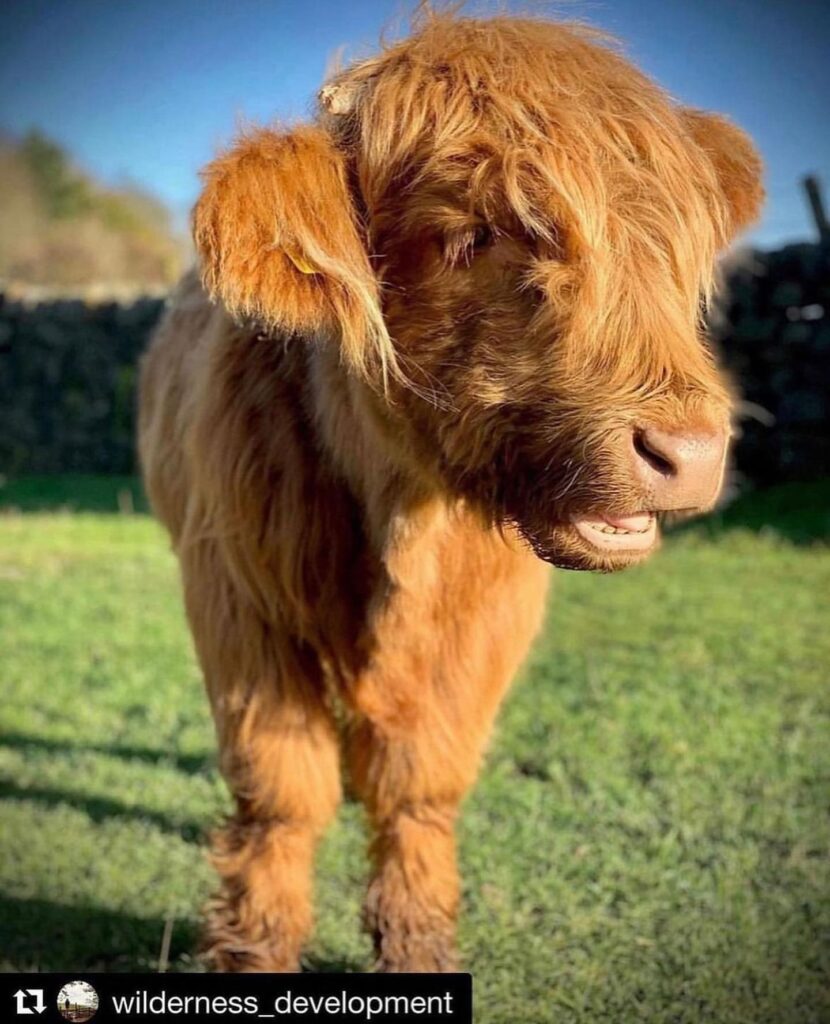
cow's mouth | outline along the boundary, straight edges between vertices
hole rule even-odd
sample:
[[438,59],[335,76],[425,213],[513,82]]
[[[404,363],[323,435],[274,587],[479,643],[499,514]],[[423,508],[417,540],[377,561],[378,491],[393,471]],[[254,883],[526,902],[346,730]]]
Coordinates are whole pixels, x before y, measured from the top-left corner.
[[643,554],[651,550],[656,544],[658,532],[656,515],[650,511],[626,516],[599,515],[573,517],[571,521],[574,529],[582,540],[586,542],[594,549],[605,554]]
[[645,560],[659,545],[660,534],[657,513],[649,511],[626,515],[596,512],[589,514],[573,515],[567,520],[547,529],[519,529],[539,557],[560,568],[606,572],[613,572]]

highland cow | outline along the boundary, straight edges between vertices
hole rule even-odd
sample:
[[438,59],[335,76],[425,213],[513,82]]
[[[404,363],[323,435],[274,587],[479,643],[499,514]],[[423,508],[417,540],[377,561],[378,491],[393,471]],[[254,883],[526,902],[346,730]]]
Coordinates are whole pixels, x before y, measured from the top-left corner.
[[413,35],[334,75],[322,91],[316,121],[293,128],[250,131],[208,167],[192,221],[201,274],[182,281],[142,366],[140,448],[148,493],[180,559],[187,611],[215,717],[222,764],[237,809],[212,842],[221,889],[207,916],[207,949],[215,968],[230,970],[294,970],[311,928],[311,872],[315,843],[339,804],[342,772],[369,813],[373,870],[365,908],[381,970],[418,971],[453,969],[459,888],[453,832],[459,804],[473,782],[496,709],[540,625],[550,565],[609,572],[642,560],[657,547],[660,514],[707,510],[719,494],[729,430],[730,392],[700,326],[718,251],[756,216],[762,197],[759,160],[748,138],[725,119],[679,105],[626,61],[604,37],[580,25],[510,17],[480,19],[424,14]]

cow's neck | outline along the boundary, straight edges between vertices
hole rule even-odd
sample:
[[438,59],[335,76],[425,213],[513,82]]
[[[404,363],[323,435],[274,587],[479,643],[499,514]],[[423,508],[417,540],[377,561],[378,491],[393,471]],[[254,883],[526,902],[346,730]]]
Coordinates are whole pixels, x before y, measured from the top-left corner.
[[309,404],[321,445],[335,469],[343,478],[364,511],[367,529],[375,546],[381,550],[389,543],[390,531],[399,529],[401,520],[411,517],[419,520],[425,507],[447,504],[447,497],[438,484],[428,479],[409,452],[400,426],[387,411],[382,398],[344,366],[334,345],[319,344],[309,351]]

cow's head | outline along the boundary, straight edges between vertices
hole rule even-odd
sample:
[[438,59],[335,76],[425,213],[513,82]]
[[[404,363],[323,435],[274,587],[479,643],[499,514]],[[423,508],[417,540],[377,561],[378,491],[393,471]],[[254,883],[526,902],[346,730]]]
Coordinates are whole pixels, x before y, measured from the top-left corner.
[[701,320],[718,250],[757,215],[762,197],[759,159],[746,135],[722,118],[681,107],[585,28],[526,19],[473,20],[431,15],[414,36],[337,75],[322,92],[319,123],[282,133],[258,131],[210,166],[193,221],[206,284],[230,309],[281,330],[326,337],[340,345],[348,371],[368,383],[416,473],[466,500],[494,523],[515,523],[541,557],[567,567],[613,569],[643,558],[657,544],[657,513],[711,508],[721,484],[729,430],[730,394],[702,335]]

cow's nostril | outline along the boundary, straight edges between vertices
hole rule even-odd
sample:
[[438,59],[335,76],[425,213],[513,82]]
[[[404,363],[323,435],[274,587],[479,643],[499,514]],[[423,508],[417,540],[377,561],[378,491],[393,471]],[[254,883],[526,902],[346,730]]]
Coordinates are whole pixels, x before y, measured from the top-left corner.
[[664,453],[660,451],[654,443],[649,441],[645,430],[635,430],[633,440],[634,448],[637,455],[653,469],[662,475],[668,477],[676,475],[678,466]]
[[726,445],[726,432],[715,429],[708,431],[697,430],[671,431],[648,425],[634,429],[629,436],[633,461],[632,469],[634,478],[642,487],[645,506],[654,511],[675,511],[685,509],[701,509],[710,507],[716,498],[721,483]]

